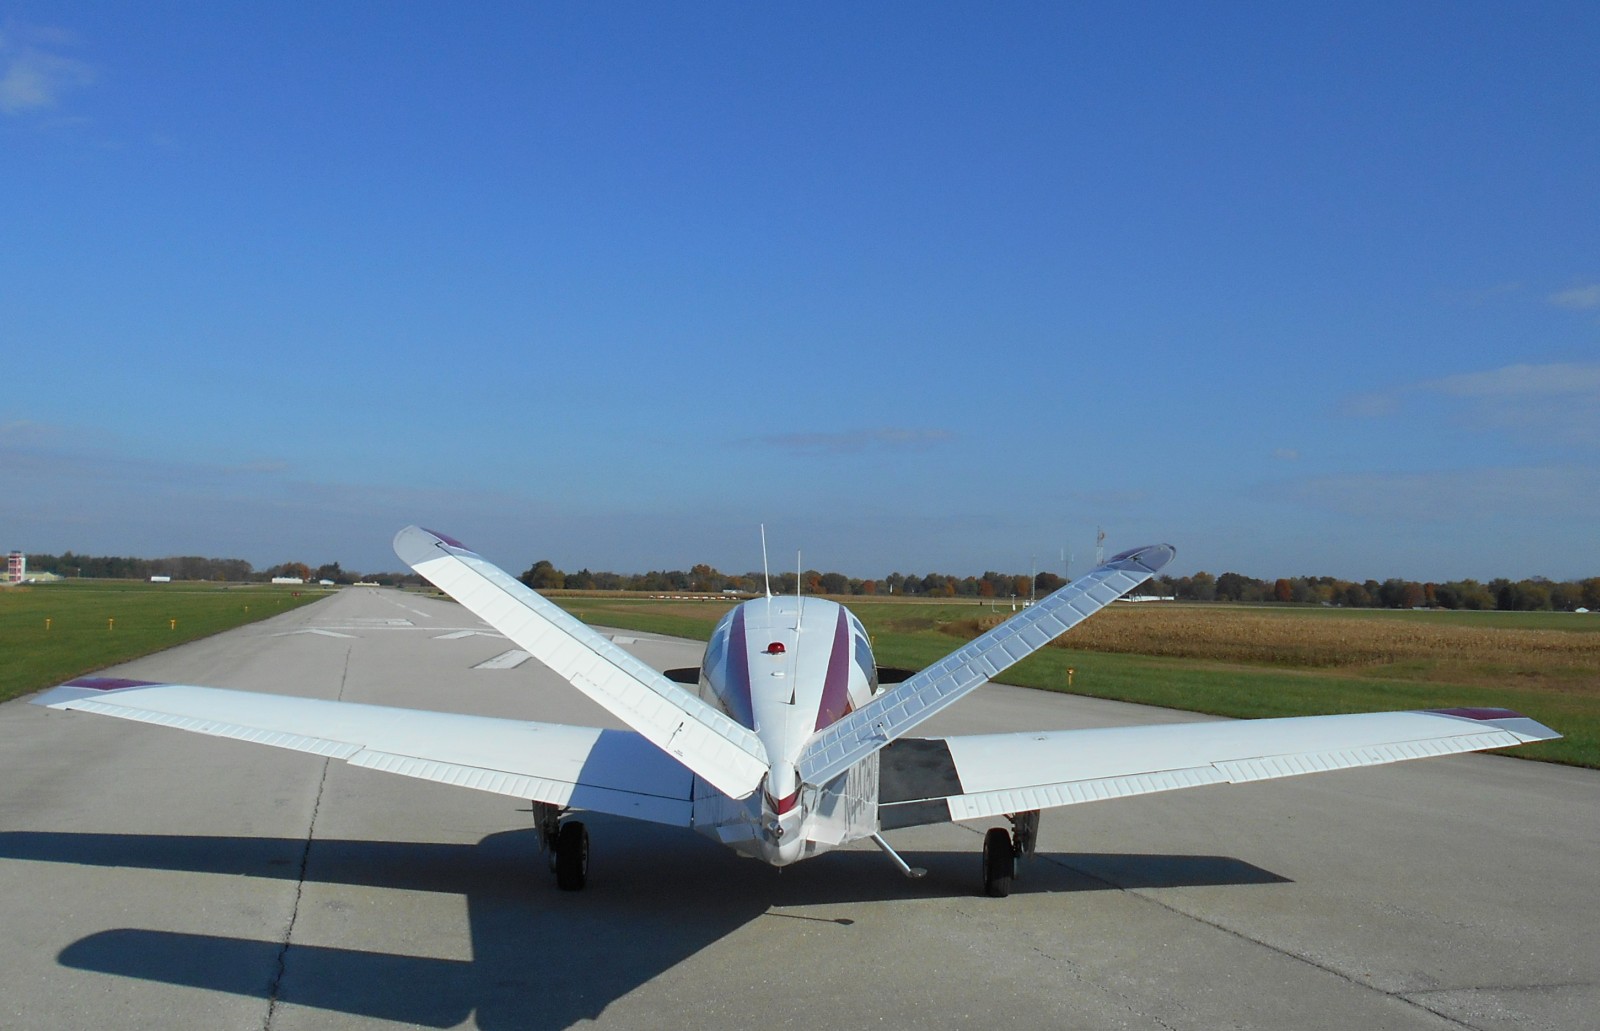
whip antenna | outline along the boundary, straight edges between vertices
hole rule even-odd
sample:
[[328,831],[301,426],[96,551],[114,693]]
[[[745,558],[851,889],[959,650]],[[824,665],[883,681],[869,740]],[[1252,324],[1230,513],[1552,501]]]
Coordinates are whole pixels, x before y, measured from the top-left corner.
[[768,565],[767,544],[766,540],[764,522],[760,526],[760,532],[762,549],[763,567],[764,586],[765,594],[768,599],[772,598],[770,587],[770,576]]

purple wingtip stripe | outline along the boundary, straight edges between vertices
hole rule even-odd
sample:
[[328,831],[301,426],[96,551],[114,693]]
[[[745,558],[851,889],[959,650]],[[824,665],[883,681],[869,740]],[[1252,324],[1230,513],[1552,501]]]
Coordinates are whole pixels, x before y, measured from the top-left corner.
[[471,551],[471,549],[463,543],[445,534],[424,527],[423,529],[437,538],[446,545],[465,551]]
[[1524,719],[1523,714],[1512,710],[1501,708],[1469,707],[1425,710],[1430,713],[1450,716],[1479,721],[1490,721],[1508,719]]
[[96,690],[113,690],[132,687],[159,686],[159,682],[154,682],[131,679],[103,677],[82,677],[69,682],[61,686],[82,688]]

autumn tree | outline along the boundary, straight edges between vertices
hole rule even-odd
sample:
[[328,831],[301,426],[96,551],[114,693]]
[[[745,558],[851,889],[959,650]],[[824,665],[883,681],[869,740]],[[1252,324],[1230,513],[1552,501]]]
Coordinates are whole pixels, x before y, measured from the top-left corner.
[[537,561],[527,570],[518,577],[521,582],[535,590],[558,589],[565,586],[565,575],[548,560],[542,559]]

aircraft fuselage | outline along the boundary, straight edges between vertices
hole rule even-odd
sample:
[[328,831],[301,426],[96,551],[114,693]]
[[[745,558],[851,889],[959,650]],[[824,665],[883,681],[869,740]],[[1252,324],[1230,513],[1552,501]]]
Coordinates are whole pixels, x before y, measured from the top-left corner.
[[870,700],[879,688],[868,635],[858,618],[845,607],[820,597],[762,597],[740,604],[723,617],[712,632],[701,666],[700,697],[758,735],[771,763],[762,789],[744,800],[732,800],[705,785],[695,799],[695,825],[704,833],[771,864],[782,866],[876,832],[877,763],[863,763],[823,786],[802,786],[794,764],[813,735]]

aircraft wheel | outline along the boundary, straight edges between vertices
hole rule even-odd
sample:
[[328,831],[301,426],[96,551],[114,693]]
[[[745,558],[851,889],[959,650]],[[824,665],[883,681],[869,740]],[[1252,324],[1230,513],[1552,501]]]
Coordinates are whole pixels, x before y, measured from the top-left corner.
[[1011,836],[1005,829],[996,827],[989,830],[984,840],[982,869],[985,894],[991,897],[1001,898],[1010,895],[1015,873],[1016,855]]
[[555,853],[555,869],[558,888],[565,891],[577,891],[583,889],[586,883],[589,854],[589,844],[587,832],[583,822],[569,821],[560,826]]

